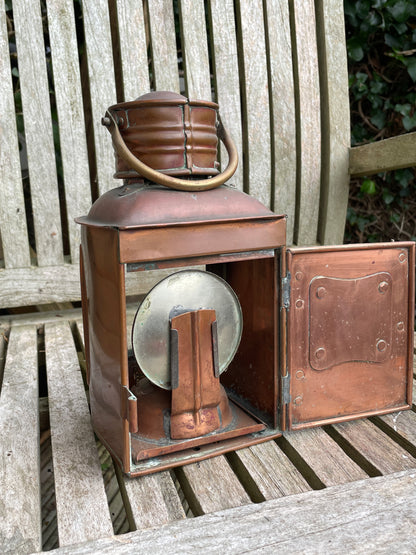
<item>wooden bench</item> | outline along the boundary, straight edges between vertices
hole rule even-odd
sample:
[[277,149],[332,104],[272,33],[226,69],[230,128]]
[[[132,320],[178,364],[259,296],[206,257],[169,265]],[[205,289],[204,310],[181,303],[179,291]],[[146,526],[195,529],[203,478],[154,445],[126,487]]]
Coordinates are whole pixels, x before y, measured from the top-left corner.
[[[149,0],[143,4],[135,0],[83,0],[82,5],[71,0],[47,0],[43,23],[38,3],[13,0],[13,13],[0,9],[0,255],[0,463],[0,546],[4,553],[28,553],[59,546],[67,553],[108,552],[201,550],[235,552],[247,550],[350,551],[368,545],[371,550],[410,550],[415,517],[416,431],[414,411],[283,435],[280,439],[167,472],[131,480],[120,475],[92,433],[84,377],[83,333],[79,305],[79,229],[73,218],[87,213],[93,199],[114,186],[112,145],[100,121],[109,104],[134,98],[152,89],[183,91],[190,97],[218,100],[223,118],[237,145],[241,161],[234,183],[280,213],[288,214],[288,244],[342,243],[350,174],[363,175],[416,164],[416,133],[350,150],[347,72],[342,0],[245,1],[217,0]],[[128,280],[128,294],[142,294],[161,278],[159,273],[147,272]],[[8,35],[15,39],[18,66],[9,66]],[[21,94],[24,132],[14,124]],[[175,27],[180,28],[182,66],[179,72]]]

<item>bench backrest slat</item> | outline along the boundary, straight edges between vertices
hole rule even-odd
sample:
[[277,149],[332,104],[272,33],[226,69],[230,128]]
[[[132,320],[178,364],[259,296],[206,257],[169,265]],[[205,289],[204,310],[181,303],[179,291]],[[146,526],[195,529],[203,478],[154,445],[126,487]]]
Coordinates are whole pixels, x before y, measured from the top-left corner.
[[298,142],[297,213],[295,219],[295,243],[303,245],[316,243],[319,207],[321,156],[321,134],[319,77],[314,4],[314,0],[295,0],[292,5],[293,9],[295,58],[295,80],[298,87],[296,96],[298,115],[297,120]]
[[272,151],[274,187],[274,194],[272,200],[272,209],[277,212],[284,212],[287,216],[287,241],[289,245],[293,243],[294,224],[296,211],[296,124],[291,35],[289,5],[285,0],[267,1],[267,27],[269,39],[269,48],[270,78],[273,114]]
[[20,165],[18,138],[14,115],[15,110],[12,81],[9,59],[8,31],[4,10],[0,8],[0,114],[4,115],[0,120],[0,237],[1,241],[0,250],[0,258],[3,252],[5,267],[10,269],[21,266],[30,266],[30,261],[28,235],[25,213],[25,208]]
[[350,115],[348,89],[348,76],[346,58],[344,13],[342,4],[336,0],[319,0],[315,3],[317,12],[318,53],[320,58],[320,85],[322,110],[321,115],[322,127],[321,202],[318,233],[318,240],[324,244],[341,244],[343,240],[343,226],[339,223],[345,221],[348,202],[349,180]]
[[96,173],[94,186],[97,186],[100,195],[120,184],[111,176],[114,172],[114,157],[112,145],[107,132],[101,125],[101,120],[109,106],[117,102],[110,21],[108,4],[107,0],[93,0],[95,1],[82,3],[86,51],[86,61],[88,72],[88,78],[91,103],[91,126],[94,138]]
[[203,99],[212,100],[212,95],[210,73],[208,47],[205,17],[204,4],[203,0],[180,0],[180,8],[182,35],[182,48],[184,52],[184,63],[186,92],[189,98],[194,99]]
[[[233,0],[210,0],[210,13],[212,25],[211,43],[211,50],[213,57],[215,87],[216,91],[216,99],[219,105],[221,117],[237,148],[239,159],[239,165],[231,181],[239,190],[243,190],[243,159],[241,103],[236,33],[234,15],[234,5]],[[224,168],[227,158],[225,148],[221,146],[221,167]]]
[[154,84],[157,90],[165,90],[180,93],[180,87],[178,69],[178,60],[176,50],[175,22],[172,2],[169,0],[157,0],[148,3],[150,35],[151,39],[152,65],[154,76]]
[[89,168],[84,116],[80,73],[77,49],[77,40],[74,22],[74,8],[72,0],[50,0],[47,5],[48,14],[50,43],[54,75],[54,87],[59,123],[60,149],[65,187],[65,198],[71,262],[79,262],[80,226],[75,223],[74,219],[81,214],[87,213],[91,204],[91,195],[87,186],[89,182]]
[[121,61],[122,79],[125,101],[131,101],[150,90],[146,35],[143,8],[143,3],[132,0],[122,0],[117,2],[117,13],[119,50]]
[[63,250],[59,198],[52,122],[49,95],[49,87],[40,7],[39,3],[16,0],[13,4],[13,13],[15,26],[20,84],[24,118],[24,126],[30,182],[30,190],[36,245],[37,262],[39,266],[58,265],[63,263]]
[[[4,185],[0,191],[0,307],[6,307],[80,298],[77,274],[79,229],[73,218],[86,213],[93,199],[122,182],[114,179],[114,155],[110,137],[100,121],[108,107],[116,102],[130,101],[152,90],[173,90],[194,98],[209,99],[219,102],[221,116],[236,145],[241,163],[231,183],[262,201],[277,213],[287,214],[287,244],[342,243],[348,193],[349,114],[343,0],[254,0],[250,2],[229,0],[154,0],[145,3],[134,0],[83,0],[82,4],[66,0],[45,0],[46,14],[33,2],[14,0],[11,15],[15,28],[20,84],[13,75],[15,90],[21,88],[26,133],[19,138],[28,157],[30,185],[20,175],[13,95],[9,63],[1,64],[0,124],[1,128],[0,177]],[[1,5],[1,49],[7,61],[7,36],[5,5]],[[228,156],[221,147],[222,168]],[[58,127],[59,144],[52,138]]]
[[243,61],[240,78],[242,82],[243,105],[245,112],[243,116],[244,132],[244,148],[245,152],[244,163],[245,180],[244,185],[246,191],[266,205],[270,205],[272,180],[271,175],[271,155],[270,146],[271,140],[270,127],[269,92],[267,69],[266,47],[263,18],[263,8],[261,0],[255,0],[251,2],[241,2],[239,8],[240,27],[239,32],[239,47]]

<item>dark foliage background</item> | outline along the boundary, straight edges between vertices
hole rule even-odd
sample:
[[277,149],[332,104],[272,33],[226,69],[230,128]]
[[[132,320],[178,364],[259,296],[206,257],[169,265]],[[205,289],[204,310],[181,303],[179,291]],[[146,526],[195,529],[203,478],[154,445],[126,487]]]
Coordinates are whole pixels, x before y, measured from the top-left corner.
[[[416,130],[416,0],[344,0],[349,68],[352,138],[352,146]],[[404,169],[362,179],[354,179],[351,183],[345,242],[366,242],[398,240],[416,240],[416,188],[415,169]]]

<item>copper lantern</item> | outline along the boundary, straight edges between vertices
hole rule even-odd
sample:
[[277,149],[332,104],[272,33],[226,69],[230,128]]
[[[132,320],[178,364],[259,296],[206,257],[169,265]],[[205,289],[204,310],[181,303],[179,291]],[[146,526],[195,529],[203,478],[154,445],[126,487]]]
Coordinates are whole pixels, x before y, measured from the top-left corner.
[[[399,243],[299,249],[285,248],[285,215],[276,215],[253,198],[226,184],[237,164],[235,148],[218,115],[218,106],[213,102],[192,101],[173,93],[151,93],[131,102],[110,107],[103,121],[111,132],[116,154],[116,176],[125,180],[123,185],[104,194],[95,202],[87,216],[77,219],[82,226],[81,282],[86,354],[92,419],[97,434],[126,473],[133,476],[183,464],[279,436],[284,431],[410,408],[411,404],[414,277],[414,243]],[[167,268],[179,269],[156,284],[138,305],[132,329],[127,329],[125,274]],[[218,138],[224,141],[230,160],[223,173],[219,173],[216,157]]]

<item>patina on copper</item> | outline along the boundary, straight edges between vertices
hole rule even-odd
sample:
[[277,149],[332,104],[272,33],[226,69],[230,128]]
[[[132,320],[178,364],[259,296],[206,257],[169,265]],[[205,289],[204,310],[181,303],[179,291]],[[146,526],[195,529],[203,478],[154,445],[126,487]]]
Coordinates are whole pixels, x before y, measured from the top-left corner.
[[391,243],[387,244],[299,249],[287,249],[287,270],[290,277],[290,297],[287,310],[287,364],[289,379],[286,388],[287,428],[294,429],[407,409],[411,406],[412,363],[414,296],[414,243]]
[[[152,94],[111,108],[108,121],[119,156],[118,176],[128,178],[125,184],[99,197],[87,216],[77,219],[82,226],[81,278],[86,354],[94,430],[127,474],[134,476],[170,468],[278,437],[282,430],[293,430],[411,408],[414,305],[415,246],[414,242],[335,247],[285,248],[285,217],[273,213],[256,200],[228,185],[217,186],[233,172],[236,162],[230,146],[230,162],[225,174],[216,175],[217,106],[209,102],[191,102],[177,94]],[[221,308],[194,303],[190,306],[170,306],[164,324],[168,338],[169,375],[158,384],[139,357],[129,356],[127,344],[125,272],[140,272],[161,268],[186,267],[196,263],[206,265],[206,270],[222,278],[239,301],[243,324],[241,342],[236,344],[228,370],[221,373],[218,335]],[[127,162],[141,156],[156,177],[168,177],[170,189],[144,182]],[[186,179],[176,183],[177,176],[210,176],[205,185],[203,179],[187,181],[196,190],[188,192]],[[146,339],[150,349],[161,348],[157,333]],[[123,148],[117,146],[118,136],[122,136]]]
[[[181,95],[169,92],[155,92],[144,95],[132,102],[118,104],[109,108],[102,122],[110,131],[116,156],[116,177],[132,180],[141,177],[177,190],[199,191],[212,189],[224,183],[231,178],[237,168],[238,160],[237,150],[217,111],[218,105],[212,102],[187,99]],[[217,157],[217,144],[218,138],[222,140],[227,151],[229,158],[226,168],[219,175]],[[185,176],[193,179],[181,179],[176,176]],[[194,179],[202,176],[206,179]]]
[[[281,434],[275,427],[266,428],[261,416],[251,415],[229,400],[221,383],[226,372],[220,376],[220,387],[211,388],[221,413],[220,426],[212,431],[200,430],[197,437],[174,439],[166,435],[166,415],[172,409],[172,392],[157,387],[145,378],[135,379],[136,372],[128,359],[124,281],[125,272],[190,265],[196,260],[232,283],[240,265],[242,275],[247,261],[254,267],[259,266],[254,275],[262,275],[266,259],[272,262],[268,271],[267,291],[272,291],[277,278],[275,261],[285,240],[285,217],[273,213],[252,197],[226,185],[207,191],[190,193],[137,183],[112,190],[98,199],[91,209],[89,215],[78,220],[83,226],[82,245],[84,291],[83,302],[90,382],[94,407],[92,416],[95,430],[125,472],[133,476],[198,460],[234,449],[263,441]],[[275,337],[277,330],[270,329],[263,337],[267,345],[267,357],[257,355],[255,368],[251,367],[253,360],[239,356],[241,376],[252,376],[252,383],[267,382],[269,419],[273,421],[277,405],[278,371]],[[267,303],[264,292],[261,303],[269,328],[276,324],[277,306],[272,302]],[[252,301],[244,300],[241,317],[249,322],[258,298],[254,296]],[[203,404],[208,408],[213,403],[204,383]],[[257,348],[254,336],[245,340],[254,353]],[[188,346],[182,350],[189,358],[192,349]],[[235,288],[241,302],[244,289]],[[197,403],[193,397],[189,400],[195,409]],[[229,265],[234,267],[227,279]],[[258,340],[265,326],[260,326]],[[203,359],[213,360],[211,354]]]

